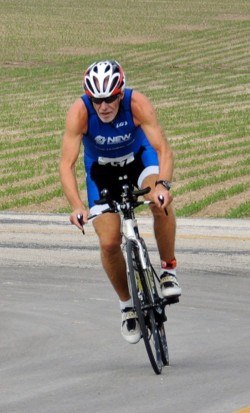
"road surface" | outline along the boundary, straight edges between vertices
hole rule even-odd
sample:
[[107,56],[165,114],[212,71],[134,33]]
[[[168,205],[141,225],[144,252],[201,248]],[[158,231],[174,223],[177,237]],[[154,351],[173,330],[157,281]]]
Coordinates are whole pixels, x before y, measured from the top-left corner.
[[[7,413],[153,413],[159,411],[171,413],[232,413],[250,405],[250,302],[249,298],[250,286],[249,268],[250,220],[225,220],[179,219],[176,248],[178,260],[179,278],[183,291],[181,302],[167,309],[168,321],[166,325],[170,355],[170,366],[165,368],[161,376],[155,375],[148,361],[143,342],[133,345],[127,344],[120,335],[120,317],[117,299],[100,265],[98,244],[91,225],[86,226],[86,236],[69,224],[66,215],[26,215],[10,213],[0,213],[0,283],[0,412]],[[158,267],[158,259],[151,228],[151,220],[143,216],[139,221],[153,261]]]

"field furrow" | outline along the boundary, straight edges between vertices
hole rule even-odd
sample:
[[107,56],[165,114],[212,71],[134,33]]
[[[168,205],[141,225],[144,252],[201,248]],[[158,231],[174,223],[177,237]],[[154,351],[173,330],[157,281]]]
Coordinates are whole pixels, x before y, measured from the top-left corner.
[[[174,187],[175,205],[179,216],[200,216],[250,217],[249,204],[250,145],[249,132],[250,105],[249,4],[243,0],[206,2],[199,0],[175,1],[132,1],[116,0],[116,8],[111,0],[85,2],[83,8],[81,0],[75,0],[74,7],[67,0],[39,2],[13,0],[1,4],[1,21],[2,45],[0,67],[1,88],[0,119],[0,209],[39,212],[70,211],[61,188],[58,173],[61,140],[65,125],[65,116],[69,107],[82,93],[82,78],[85,68],[96,59],[114,58],[121,62],[126,72],[127,85],[144,93],[152,100],[175,155]],[[80,156],[77,166],[77,176],[84,201],[86,199],[83,164]]]

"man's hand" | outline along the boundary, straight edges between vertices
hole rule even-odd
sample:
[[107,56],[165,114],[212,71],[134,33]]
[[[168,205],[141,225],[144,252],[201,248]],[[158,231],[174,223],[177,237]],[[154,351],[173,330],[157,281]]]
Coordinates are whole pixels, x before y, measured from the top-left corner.
[[154,203],[155,201],[156,206],[162,209],[166,209],[168,205],[172,202],[173,198],[173,197],[170,192],[161,185],[157,185],[154,190],[153,197]]
[[69,219],[70,219],[71,224],[75,225],[76,226],[82,231],[84,231],[83,229],[83,225],[87,223],[88,219],[88,214],[86,210],[81,208],[78,208],[72,212]]

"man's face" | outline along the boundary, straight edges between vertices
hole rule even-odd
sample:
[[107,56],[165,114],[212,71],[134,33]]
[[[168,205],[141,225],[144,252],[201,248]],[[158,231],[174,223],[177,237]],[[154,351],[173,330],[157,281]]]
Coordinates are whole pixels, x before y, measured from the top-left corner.
[[100,99],[98,103],[96,103],[97,99],[92,100],[92,102],[94,109],[95,109],[98,116],[101,120],[102,122],[107,123],[112,122],[115,118],[119,110],[120,102],[123,97],[123,94],[120,94],[112,97],[116,99],[111,102],[109,102],[109,98],[104,99]]

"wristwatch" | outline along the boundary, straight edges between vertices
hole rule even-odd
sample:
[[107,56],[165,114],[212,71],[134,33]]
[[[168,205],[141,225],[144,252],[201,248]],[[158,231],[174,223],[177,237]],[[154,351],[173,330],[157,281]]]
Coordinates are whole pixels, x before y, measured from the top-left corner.
[[172,186],[172,183],[167,180],[159,180],[155,182],[155,186],[157,186],[159,184],[163,185],[167,190],[170,190]]

